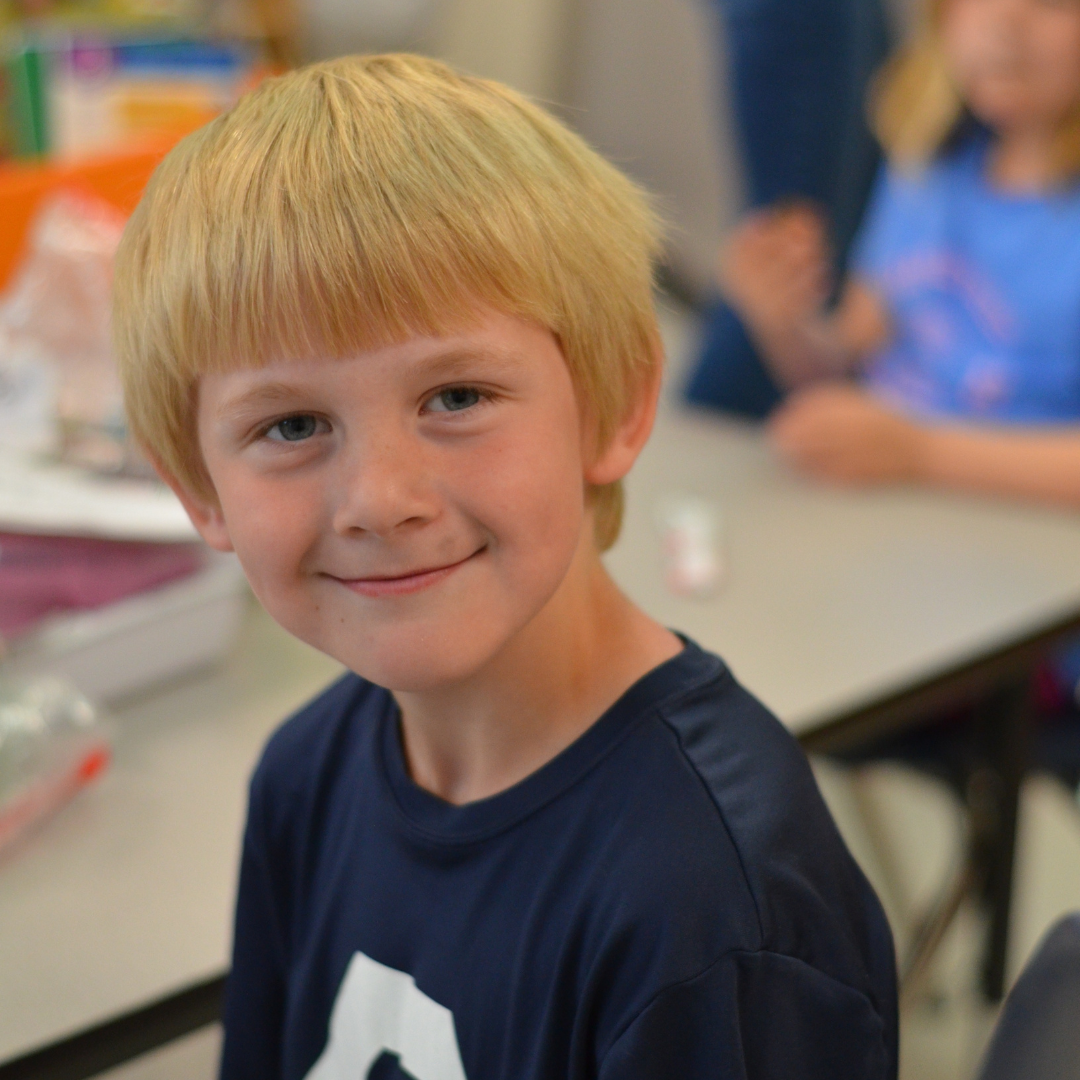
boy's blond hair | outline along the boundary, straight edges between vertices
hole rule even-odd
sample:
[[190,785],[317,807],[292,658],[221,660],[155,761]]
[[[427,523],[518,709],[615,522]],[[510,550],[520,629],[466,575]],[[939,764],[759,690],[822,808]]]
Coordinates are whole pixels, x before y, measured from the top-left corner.
[[[223,115],[181,142],[160,165],[126,230],[117,259],[114,314],[116,348],[132,432],[168,472],[196,494],[214,496],[198,449],[195,413],[197,379],[204,373],[311,355],[341,357],[416,334],[453,331],[482,303],[550,328],[564,353],[583,414],[602,449],[662,362],[652,295],[652,269],[659,245],[659,223],[642,191],[550,115],[501,84],[457,74],[441,63],[413,55],[346,57],[310,66],[266,82]],[[600,550],[614,543],[621,523],[622,486],[613,484],[590,491]]]
[[[965,104],[951,76],[942,40],[942,25],[949,0],[924,0],[920,20],[912,39],[886,65],[879,77],[872,98],[871,109],[874,131],[891,160],[902,166],[920,166],[927,163],[947,146],[969,117]],[[1058,133],[1056,151],[1056,164],[1061,181],[1069,181],[1080,177],[1080,106],[1079,102]]]

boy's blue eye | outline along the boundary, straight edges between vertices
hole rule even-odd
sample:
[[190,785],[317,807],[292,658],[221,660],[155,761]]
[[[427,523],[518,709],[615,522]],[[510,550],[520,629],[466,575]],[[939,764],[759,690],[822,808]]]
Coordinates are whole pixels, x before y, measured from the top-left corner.
[[315,435],[318,429],[318,421],[316,417],[306,414],[302,414],[285,418],[274,425],[268,433],[269,438],[291,442],[302,441]]
[[451,387],[439,392],[428,401],[427,405],[428,411],[442,411],[453,412],[462,411],[478,404],[481,399],[481,394],[475,389],[468,387]]

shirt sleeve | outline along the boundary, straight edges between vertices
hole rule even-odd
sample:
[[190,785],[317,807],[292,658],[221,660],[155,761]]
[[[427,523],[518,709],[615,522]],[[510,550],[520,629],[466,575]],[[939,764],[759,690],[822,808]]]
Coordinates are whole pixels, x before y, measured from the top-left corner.
[[862,224],[854,240],[848,265],[851,274],[868,282],[878,283],[902,249],[905,237],[910,231],[907,224],[913,186],[909,179],[897,175],[888,165],[883,165],[873,187]]
[[224,1037],[219,1080],[277,1080],[281,1075],[281,1033],[283,1029],[285,972],[284,939],[281,923],[281,907],[270,869],[267,834],[264,823],[258,773],[252,783],[242,854],[235,920],[232,967],[227,982],[223,1017]]
[[605,1056],[598,1076],[603,1080],[775,1080],[894,1080],[898,1063],[888,1049],[881,1015],[867,996],[797,959],[767,951],[726,955],[697,978],[663,990],[629,1025]]

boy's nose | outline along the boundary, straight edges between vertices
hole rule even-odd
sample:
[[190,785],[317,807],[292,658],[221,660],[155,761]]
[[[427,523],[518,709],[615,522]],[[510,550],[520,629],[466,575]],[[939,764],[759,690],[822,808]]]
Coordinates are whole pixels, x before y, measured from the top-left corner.
[[435,516],[436,509],[422,449],[388,432],[377,438],[370,438],[340,457],[337,481],[339,494],[333,518],[333,530],[341,536],[364,532],[385,537],[406,526],[421,524]]

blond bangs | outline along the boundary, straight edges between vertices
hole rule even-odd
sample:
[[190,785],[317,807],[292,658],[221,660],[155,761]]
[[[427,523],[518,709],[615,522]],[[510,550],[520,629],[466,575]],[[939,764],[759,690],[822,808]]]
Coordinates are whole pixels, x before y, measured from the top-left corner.
[[[659,361],[651,272],[659,247],[659,223],[642,191],[551,117],[502,85],[457,75],[438,62],[409,56],[349,57],[303,69],[266,83],[223,116],[183,141],[161,164],[126,231],[117,262],[114,328],[129,417],[135,437],[179,480],[200,493],[208,490],[195,433],[194,389],[202,373],[315,355],[341,357],[417,334],[440,334],[463,327],[481,304],[536,321],[558,337],[582,404],[603,446]],[[599,546],[608,547],[618,533],[621,494],[607,489],[594,492]]]

